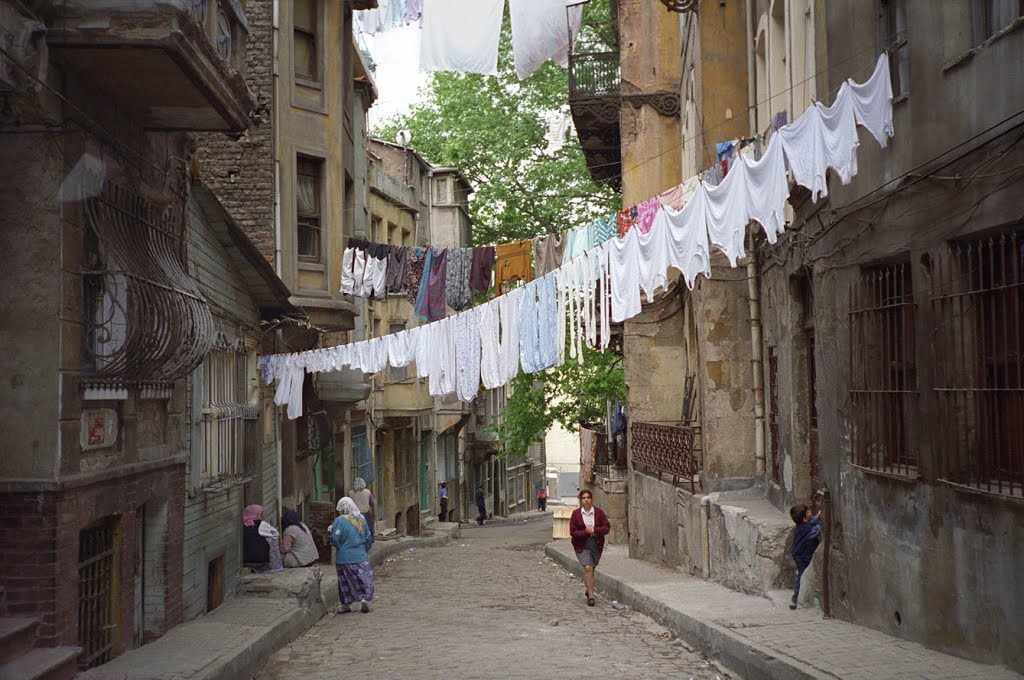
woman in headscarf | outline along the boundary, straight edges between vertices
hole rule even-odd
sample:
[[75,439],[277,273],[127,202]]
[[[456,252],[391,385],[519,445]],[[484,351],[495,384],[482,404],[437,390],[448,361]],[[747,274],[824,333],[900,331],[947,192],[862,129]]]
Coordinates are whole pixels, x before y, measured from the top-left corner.
[[319,557],[318,551],[308,527],[300,521],[297,511],[292,509],[286,509],[282,516],[283,536],[280,549],[285,567],[304,567],[313,564]]
[[243,564],[250,567],[259,572],[274,571],[283,568],[282,560],[277,541],[279,537],[278,530],[262,519],[263,509],[261,505],[247,505],[243,510]]
[[352,612],[352,603],[359,602],[363,613],[369,613],[369,601],[373,599],[374,585],[372,568],[369,562],[367,553],[374,540],[366,521],[353,499],[344,497],[338,501],[337,510],[340,514],[331,527],[331,542],[336,549],[335,559],[339,593],[339,604],[338,613]]
[[374,533],[374,520],[375,500],[373,494],[367,487],[366,482],[360,477],[356,477],[353,483],[353,489],[349,491],[349,496],[355,503],[359,511],[365,518],[372,536]]

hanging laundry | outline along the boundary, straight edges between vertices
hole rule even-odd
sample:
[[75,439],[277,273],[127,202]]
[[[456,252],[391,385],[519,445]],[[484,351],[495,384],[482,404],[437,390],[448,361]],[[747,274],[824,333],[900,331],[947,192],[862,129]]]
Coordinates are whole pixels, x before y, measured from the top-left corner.
[[414,352],[414,359],[416,366],[416,374],[418,378],[426,378],[430,375],[431,366],[434,355],[433,335],[435,324],[430,324],[411,329],[410,332],[413,336]]
[[522,287],[519,302],[519,341],[520,359],[523,371],[527,373],[532,373],[542,369],[542,365],[539,335],[541,331],[537,300],[538,279]]
[[547,234],[534,237],[532,245],[535,267],[535,276],[539,278],[554,270],[561,265],[564,252],[565,240],[561,234]]
[[470,401],[475,398],[479,390],[481,373],[481,349],[480,308],[473,308],[457,315],[453,318],[456,353],[456,367],[457,373],[456,396],[463,401]]
[[538,291],[539,347],[540,364],[542,369],[554,366],[558,363],[559,354],[556,342],[556,335],[554,331],[557,326],[557,300],[556,280],[554,272],[550,272],[539,280]]
[[740,160],[720,184],[706,189],[707,208],[706,213],[706,222],[711,244],[717,246],[727,257],[732,267],[736,267],[738,258],[745,257],[745,246],[746,226],[749,221],[747,191],[748,180],[746,163]]
[[776,243],[778,235],[784,233],[785,219],[785,205],[789,195],[789,186],[785,168],[781,138],[776,134],[769,142],[766,152],[760,160],[754,163],[744,160],[747,165],[747,211],[750,218],[762,224],[768,243]]
[[365,242],[350,238],[343,254],[340,293],[363,297],[363,281],[365,272],[366,258]]
[[770,122],[770,129],[773,133],[788,123],[788,114],[787,110],[782,110],[776,113],[775,113]]
[[414,311],[419,319],[429,321],[435,321],[446,317],[445,287],[447,274],[447,265],[448,249],[427,248],[427,255],[416,301]]
[[428,391],[431,396],[444,396],[454,393],[457,387],[457,367],[452,322],[452,318],[445,318],[429,325],[432,330],[431,339],[431,353],[427,360],[429,365],[428,386]]
[[473,253],[471,248],[448,248],[448,255],[446,281],[446,303],[453,309],[457,311],[466,308],[471,303],[470,281]]
[[500,355],[499,324],[500,326],[499,305],[498,300],[493,300],[481,305],[479,322],[481,342],[481,351],[480,372],[482,383],[486,389],[493,389],[502,385],[502,377]]
[[599,218],[592,223],[591,243],[589,247],[593,248],[618,235],[618,225],[616,212],[602,218]]
[[664,209],[659,213],[652,231],[659,228],[658,221],[664,220],[665,224],[661,226],[667,238],[670,265],[679,270],[691,290],[695,284],[697,275],[702,273],[709,278],[711,274],[710,247],[706,222],[706,191],[703,185],[699,185],[691,198],[680,212]]
[[655,197],[641,203],[635,207],[636,213],[635,226],[639,229],[641,233],[647,233],[650,229],[657,212],[661,206],[660,201]]
[[517,288],[498,298],[501,328],[500,355],[501,384],[506,384],[518,375],[520,366],[520,341],[519,320],[520,316],[519,301],[523,288]]
[[391,247],[383,244],[370,244],[367,248],[367,255],[362,289],[363,297],[370,299],[385,299],[387,292],[386,280],[388,259]]
[[781,139],[786,160],[796,183],[810,190],[813,202],[828,194],[826,175],[828,165],[824,147],[824,130],[820,111],[813,103],[804,113],[792,123],[780,128],[777,134]]
[[286,413],[288,418],[293,420],[301,416],[303,403],[303,388],[305,377],[305,372],[303,367],[295,356],[288,356],[277,369],[276,376],[278,383],[274,398],[275,405],[286,406]]
[[388,343],[388,359],[389,363],[392,367],[399,368],[407,366],[413,361],[415,348],[412,344],[412,336],[409,330],[404,330],[399,332],[385,336]]
[[469,284],[471,290],[478,293],[485,293],[490,289],[495,260],[495,248],[492,246],[480,246],[472,248],[472,263]]
[[887,53],[881,53],[876,61],[874,70],[870,78],[864,84],[858,84],[851,79],[847,80],[850,90],[856,122],[867,129],[883,149],[887,146],[888,139],[894,135],[892,108],[893,94]]
[[[653,302],[658,291],[668,289],[668,269],[671,264],[668,228],[667,224],[658,222],[656,214],[655,221],[647,234],[643,233],[636,229],[637,251],[640,287],[646,295],[648,302]],[[663,208],[659,213],[664,212]]]
[[843,82],[832,105],[827,108],[820,103],[815,104],[821,115],[825,157],[829,167],[833,169],[839,177],[842,184],[849,184],[853,176],[857,174],[857,161],[856,150],[859,144],[855,118],[853,96],[848,83]]
[[418,297],[426,260],[426,254],[423,249],[418,248],[409,248],[406,257],[404,284],[407,299],[411,305],[415,307]]
[[720,163],[716,162],[710,167],[702,172],[700,176],[701,182],[707,186],[715,186],[721,182],[724,178],[724,174]]
[[624,238],[627,233],[635,226],[636,220],[636,213],[635,209],[631,207],[618,211],[616,215],[617,216],[618,228],[620,238]]
[[631,229],[624,238],[609,240],[603,247],[607,247],[611,285],[611,315],[614,322],[619,323],[638,314],[641,310],[640,289],[639,242],[638,243],[639,232]]
[[496,75],[499,40],[504,6],[504,0],[423,0],[423,31],[421,47],[420,71],[448,71]]
[[523,280],[527,282],[532,281],[532,265],[531,261],[532,243],[529,239],[514,243],[500,244],[495,247],[496,258],[495,271],[495,283],[498,296],[505,292],[503,284],[517,280]]
[[564,264],[572,260],[581,256],[585,251],[591,247],[593,239],[592,235],[593,231],[593,224],[587,224],[570,230],[566,235],[565,247],[563,253],[562,263]]
[[728,141],[724,142],[720,142],[716,144],[716,158],[721,167],[723,178],[728,175],[729,167],[729,162],[732,156],[735,146],[733,141]]
[[415,22],[419,23],[421,28],[423,22],[422,18],[423,4],[423,0],[406,0],[406,4],[404,12],[403,21],[405,25]]
[[389,249],[386,282],[387,292],[395,294],[402,293],[405,289],[406,281],[405,279],[408,248],[401,246],[393,245]]
[[568,65],[568,54],[579,30],[582,18],[582,5],[567,7],[566,0],[509,0],[509,11],[511,23],[513,55],[516,73],[520,80],[527,78],[548,59],[564,66]]

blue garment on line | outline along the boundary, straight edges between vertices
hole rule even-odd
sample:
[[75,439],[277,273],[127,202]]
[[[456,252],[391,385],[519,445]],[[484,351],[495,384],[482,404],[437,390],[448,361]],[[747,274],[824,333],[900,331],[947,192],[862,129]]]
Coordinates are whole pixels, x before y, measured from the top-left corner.
[[554,366],[558,359],[557,334],[555,330],[558,324],[557,303],[556,272],[551,272],[540,279],[538,285],[539,353],[540,365],[538,370]]
[[519,303],[520,321],[520,361],[523,372],[528,373],[533,373],[543,368],[541,357],[539,332],[540,328],[539,312],[537,302],[537,290],[541,279],[532,282],[523,287]]

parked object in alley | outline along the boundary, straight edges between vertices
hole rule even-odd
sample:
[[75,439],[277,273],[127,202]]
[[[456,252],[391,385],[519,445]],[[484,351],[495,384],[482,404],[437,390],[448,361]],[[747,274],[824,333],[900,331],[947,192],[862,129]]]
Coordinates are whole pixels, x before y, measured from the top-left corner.
[[579,495],[581,507],[574,510],[570,520],[570,532],[576,556],[583,568],[583,575],[588,606],[595,606],[594,592],[595,572],[604,548],[605,537],[612,529],[604,512],[593,504],[592,492],[585,489]]
[[339,604],[338,613],[349,613],[353,603],[359,602],[363,613],[369,613],[369,602],[373,599],[374,591],[373,571],[367,553],[373,543],[373,536],[366,521],[353,499],[344,497],[338,501],[337,509],[340,514],[333,524],[331,530],[331,541],[336,550],[335,559],[339,593]]
[[308,527],[300,521],[297,511],[288,508],[282,515],[283,536],[281,542],[280,551],[283,557],[283,566],[288,567],[303,567],[311,565],[319,559],[319,554],[310,531]]
[[263,519],[263,506],[253,504],[245,507],[243,511],[243,564],[258,572],[275,571],[282,569],[283,565],[278,540],[280,535],[277,529]]

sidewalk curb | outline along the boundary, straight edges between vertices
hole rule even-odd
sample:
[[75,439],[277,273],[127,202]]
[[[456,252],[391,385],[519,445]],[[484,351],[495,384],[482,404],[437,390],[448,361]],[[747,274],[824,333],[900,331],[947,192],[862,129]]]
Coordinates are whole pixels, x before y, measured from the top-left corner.
[[[823,680],[836,677],[812,667],[798,660],[753,643],[722,626],[704,621],[670,607],[643,593],[621,580],[597,570],[596,586],[615,599],[650,617],[660,624],[665,626],[709,657],[721,662],[724,666],[748,680]],[[582,576],[582,566],[551,542],[545,546],[545,554],[564,569],[577,576]]]

